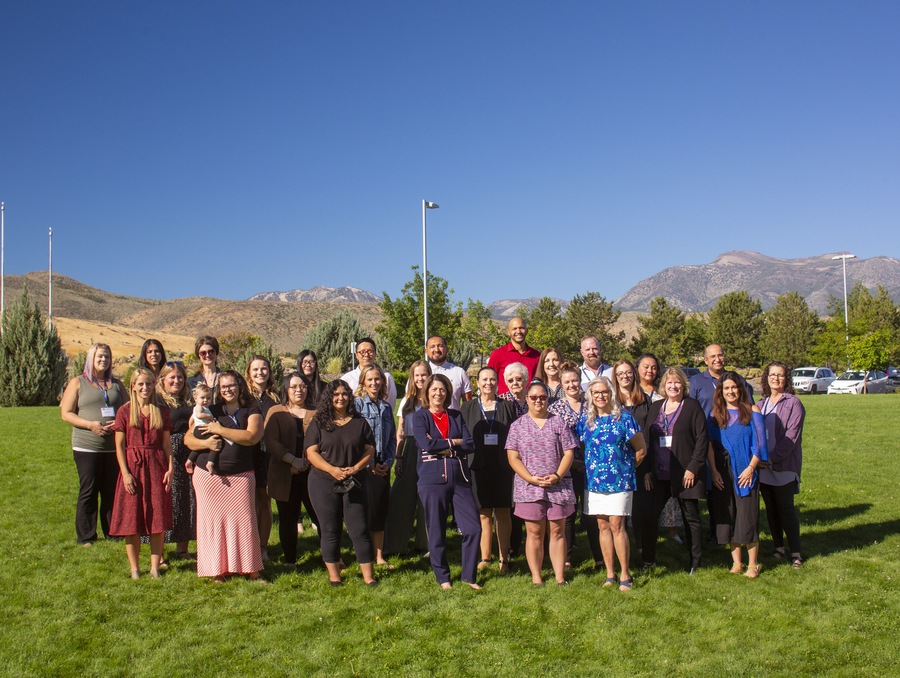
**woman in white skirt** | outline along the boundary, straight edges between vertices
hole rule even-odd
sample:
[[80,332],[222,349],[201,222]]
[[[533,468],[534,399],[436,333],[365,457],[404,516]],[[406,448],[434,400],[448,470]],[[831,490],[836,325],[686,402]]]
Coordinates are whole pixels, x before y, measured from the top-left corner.
[[614,553],[622,570],[618,582],[620,591],[629,591],[634,583],[629,571],[629,541],[625,527],[626,517],[631,515],[633,495],[636,486],[635,469],[642,461],[646,453],[644,440],[640,428],[631,415],[621,409],[610,381],[604,377],[597,377],[590,382],[587,389],[590,406],[587,415],[578,424],[577,432],[585,446],[586,485],[584,504],[586,514],[597,516],[602,550],[607,576],[604,587],[616,585]]

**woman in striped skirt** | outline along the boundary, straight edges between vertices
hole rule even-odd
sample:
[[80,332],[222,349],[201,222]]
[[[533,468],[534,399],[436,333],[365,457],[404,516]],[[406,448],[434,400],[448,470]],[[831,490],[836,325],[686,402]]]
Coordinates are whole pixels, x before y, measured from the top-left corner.
[[236,372],[229,370],[221,373],[218,380],[219,402],[210,408],[215,421],[208,424],[199,424],[193,421],[184,442],[192,451],[186,466],[188,472],[192,473],[197,505],[197,571],[200,577],[214,577],[215,583],[222,583],[228,574],[241,574],[252,580],[258,579],[263,566],[260,552],[255,507],[255,481],[253,457],[263,433],[263,417],[243,378]]

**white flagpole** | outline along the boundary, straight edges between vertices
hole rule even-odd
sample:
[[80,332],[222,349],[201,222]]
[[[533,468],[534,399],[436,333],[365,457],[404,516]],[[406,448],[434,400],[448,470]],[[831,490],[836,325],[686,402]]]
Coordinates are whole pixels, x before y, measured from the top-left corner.
[[48,320],[50,325],[52,326],[52,227],[49,230],[49,281]]
[[2,332],[2,320],[5,310],[5,268],[4,264],[5,254],[5,225],[4,221],[5,213],[5,203],[0,202],[0,332]]

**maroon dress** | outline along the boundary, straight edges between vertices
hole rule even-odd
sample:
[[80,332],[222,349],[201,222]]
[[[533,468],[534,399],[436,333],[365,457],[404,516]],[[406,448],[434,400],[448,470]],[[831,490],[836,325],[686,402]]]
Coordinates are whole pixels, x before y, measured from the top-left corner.
[[172,529],[173,524],[171,496],[166,492],[163,481],[169,466],[168,458],[162,447],[163,431],[171,431],[169,408],[161,407],[162,429],[151,429],[148,416],[140,415],[141,428],[134,428],[129,425],[131,404],[127,403],[117,411],[113,430],[124,432],[126,437],[126,461],[128,468],[136,483],[136,491],[133,496],[127,492],[120,472],[117,483],[110,532],[112,536],[146,535],[161,533]]

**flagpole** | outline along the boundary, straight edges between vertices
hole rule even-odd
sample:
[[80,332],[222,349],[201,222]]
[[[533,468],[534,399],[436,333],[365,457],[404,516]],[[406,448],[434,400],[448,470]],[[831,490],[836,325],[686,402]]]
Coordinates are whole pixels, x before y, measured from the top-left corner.
[[52,326],[52,227],[49,230],[49,284],[48,307],[48,320],[50,325]]

